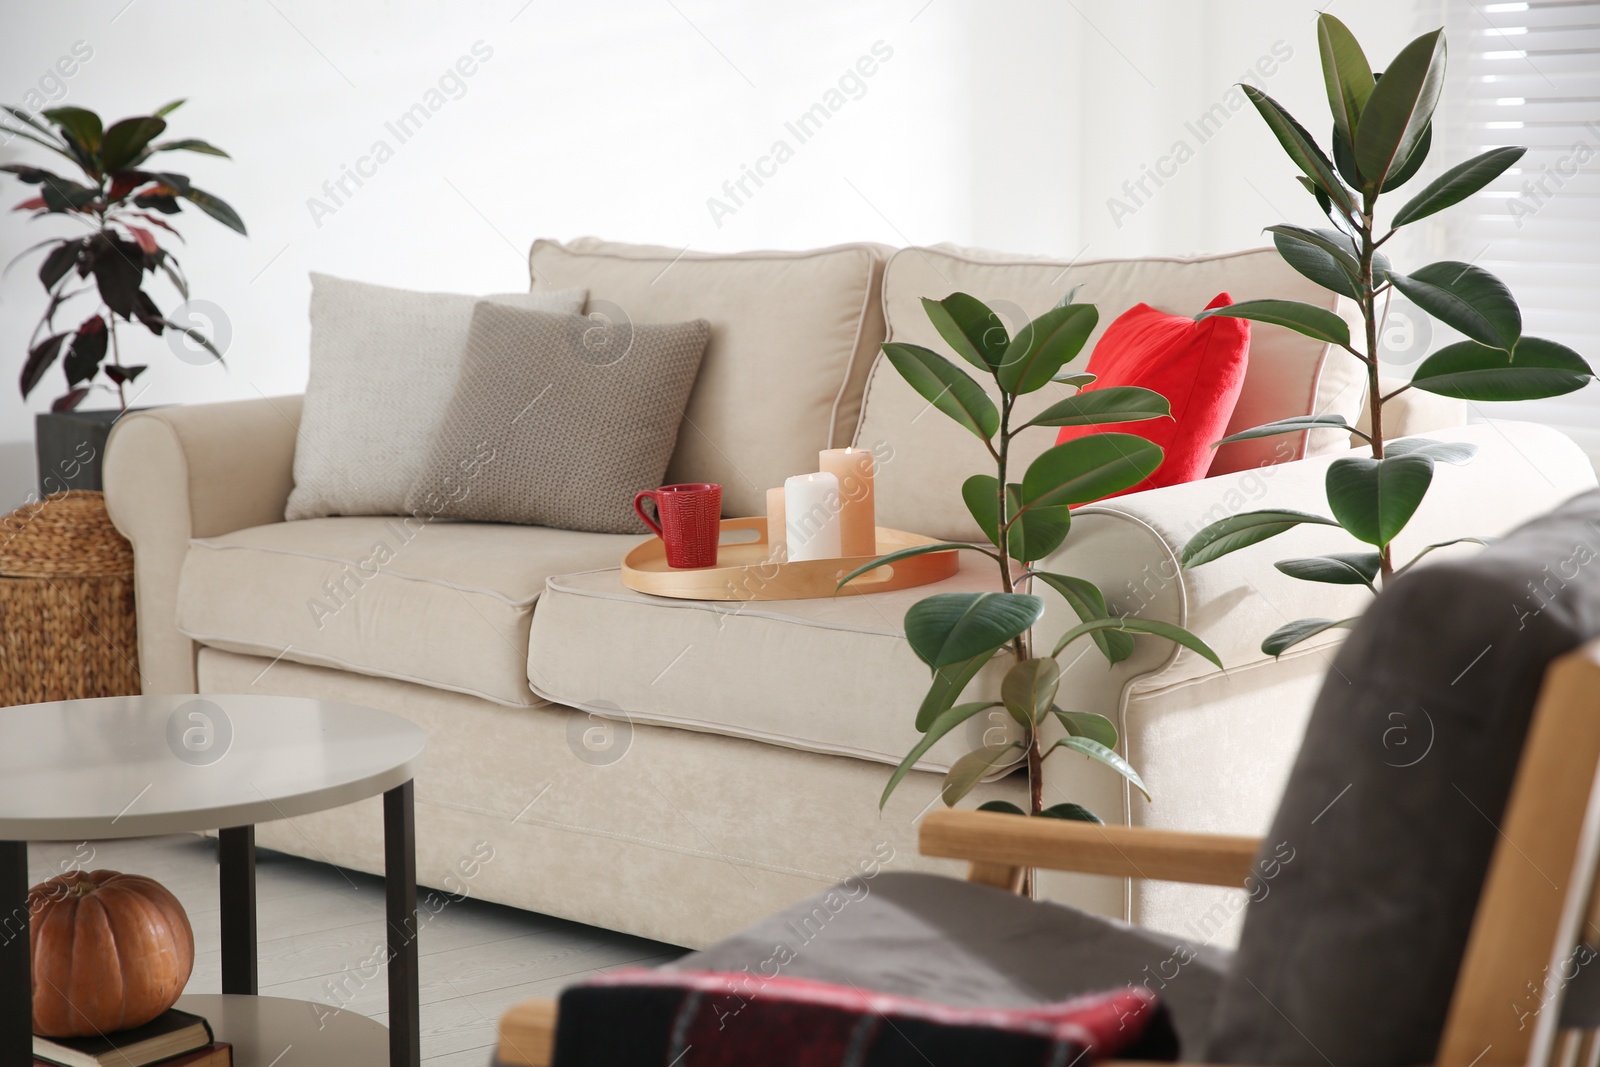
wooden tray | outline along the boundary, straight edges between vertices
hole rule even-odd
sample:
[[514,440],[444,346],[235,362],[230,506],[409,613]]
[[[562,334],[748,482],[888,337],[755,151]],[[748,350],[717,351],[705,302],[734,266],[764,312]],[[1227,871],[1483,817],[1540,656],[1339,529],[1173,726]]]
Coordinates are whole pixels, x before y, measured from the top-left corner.
[[[666,564],[664,542],[654,536],[630,550],[620,566],[624,584],[635,590],[659,596],[699,600],[758,601],[806,599],[884,592],[930,584],[956,575],[959,565],[957,550],[920,555],[867,572],[842,589],[835,589],[839,579],[876,556],[847,557],[776,564],[768,562],[767,523],[765,516],[722,520],[717,566],[692,569],[672,569]],[[877,556],[919,545],[937,543],[935,539],[883,527],[877,527]]]

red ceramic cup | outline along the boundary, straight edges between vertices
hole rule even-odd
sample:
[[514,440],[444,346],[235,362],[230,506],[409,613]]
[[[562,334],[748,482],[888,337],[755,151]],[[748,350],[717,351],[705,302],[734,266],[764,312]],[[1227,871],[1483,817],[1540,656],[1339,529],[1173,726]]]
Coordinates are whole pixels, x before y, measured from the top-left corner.
[[[716,565],[720,533],[721,485],[713,483],[683,483],[640,492],[634,498],[633,506],[640,518],[665,544],[667,562],[670,567],[682,569],[708,567]],[[654,501],[660,522],[651,519],[643,507],[646,498]]]

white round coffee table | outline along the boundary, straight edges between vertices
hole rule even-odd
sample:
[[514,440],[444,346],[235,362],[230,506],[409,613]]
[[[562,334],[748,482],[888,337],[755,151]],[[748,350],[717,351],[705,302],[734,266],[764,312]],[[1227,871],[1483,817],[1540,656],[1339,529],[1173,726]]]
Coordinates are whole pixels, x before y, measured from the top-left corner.
[[[219,830],[222,997],[185,998],[218,1024],[219,1040],[229,1040],[230,1021],[243,1031],[246,1021],[283,1012],[282,1001],[249,999],[257,993],[254,825],[383,796],[388,950],[389,1028],[352,1016],[334,1027],[307,1028],[296,1044],[296,1063],[349,1067],[386,1061],[393,1067],[417,1067],[420,1058],[413,780],[427,738],[421,728],[392,714],[355,705],[291,697],[207,694],[101,698],[0,708],[0,1063],[31,1063],[31,962],[29,954],[27,844],[28,840],[89,840]],[[253,1063],[254,1043],[237,1048],[236,1067],[269,1067],[269,1061]]]

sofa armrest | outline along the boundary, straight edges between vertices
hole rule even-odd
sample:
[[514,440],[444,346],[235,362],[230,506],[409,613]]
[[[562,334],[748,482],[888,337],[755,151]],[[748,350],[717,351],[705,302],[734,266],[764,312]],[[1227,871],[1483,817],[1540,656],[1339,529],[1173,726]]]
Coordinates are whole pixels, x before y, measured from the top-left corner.
[[[1279,559],[1361,549],[1362,545],[1336,526],[1304,525],[1194,569],[1183,569],[1178,561],[1186,541],[1207,525],[1230,515],[1255,510],[1285,508],[1326,515],[1325,477],[1336,456],[1322,456],[1166,487],[1086,506],[1075,513],[1073,534],[1064,548],[1039,564],[1040,569],[1076,575],[1098,582],[1113,610],[1184,625],[1210,644],[1229,671],[1271,659],[1259,650],[1261,640],[1282,623],[1309,616],[1335,617],[1358,614],[1372,596],[1361,586],[1335,586],[1292,579],[1272,566]],[[1497,536],[1596,485],[1595,471],[1579,446],[1555,430],[1527,423],[1501,422],[1458,427],[1426,435],[1435,440],[1476,443],[1479,453],[1464,467],[1438,463],[1428,497],[1396,543],[1396,559],[1407,560],[1428,544],[1465,536]],[[1160,646],[1163,682],[1217,670],[1195,654],[1154,638],[1140,637],[1139,645]],[[1078,619],[1056,595],[1046,592],[1047,609],[1034,638],[1052,643]],[[1367,455],[1365,446],[1347,454]]]
[[291,396],[202,405],[168,407],[130,413],[118,421],[108,443],[104,469],[105,499],[111,519],[134,548],[139,658],[143,692],[195,692],[194,644],[175,629],[176,597],[180,570],[191,538],[212,536],[281,520],[293,480],[293,459],[302,398]]
[[[1224,670],[1162,638],[1138,636],[1133,655],[1112,668],[1087,638],[1062,655],[1061,707],[1107,715],[1119,727],[1121,750],[1148,783],[1155,802],[1147,802],[1111,771],[1061,753],[1045,763],[1044,802],[1080,802],[1110,822],[1221,833],[1260,834],[1270,819],[1329,659],[1328,649],[1345,631],[1329,630],[1276,659],[1260,651],[1263,638],[1286,622],[1308,617],[1342,618],[1359,614],[1372,599],[1367,589],[1293,580],[1272,565],[1279,559],[1361,549],[1359,543],[1335,526],[1304,525],[1191,570],[1180,567],[1184,544],[1204,526],[1229,515],[1266,508],[1286,508],[1326,515],[1325,475],[1336,456],[1322,456],[1124,496],[1079,509],[1067,544],[1039,567],[1096,582],[1114,611],[1186,626],[1219,654]],[[1429,435],[1435,439],[1475,443],[1480,451],[1467,466],[1438,465],[1429,495],[1397,543],[1397,559],[1406,560],[1427,544],[1469,535],[1497,536],[1595,485],[1595,472],[1579,447],[1557,431],[1522,422],[1463,426]],[[1035,647],[1046,652],[1079,618],[1054,590],[1039,589],[1047,608],[1034,632]],[[1060,734],[1053,720],[1044,729],[1046,743]],[[1471,545],[1437,553],[1477,551]]]

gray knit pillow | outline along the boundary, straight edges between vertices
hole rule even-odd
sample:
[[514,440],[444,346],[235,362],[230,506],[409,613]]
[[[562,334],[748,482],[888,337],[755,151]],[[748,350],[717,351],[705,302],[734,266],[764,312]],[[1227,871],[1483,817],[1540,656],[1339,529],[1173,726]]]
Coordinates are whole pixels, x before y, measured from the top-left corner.
[[[458,375],[474,307],[480,298],[466,294],[411,292],[312,273],[310,371],[293,464],[294,486],[284,513],[288,521],[331,515],[400,514],[408,491],[420,473]],[[582,312],[587,290],[577,289],[495,296],[486,298],[543,312]]]
[[581,315],[531,311],[482,301],[474,309],[461,375],[427,459],[406,500],[407,511],[441,517],[530,524],[606,533],[644,533],[631,505],[636,491],[658,487],[665,473],[709,335],[706,320],[672,324],[604,324]]

